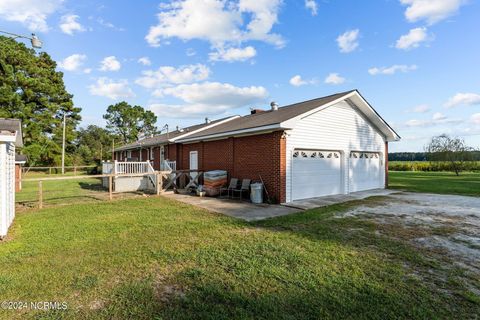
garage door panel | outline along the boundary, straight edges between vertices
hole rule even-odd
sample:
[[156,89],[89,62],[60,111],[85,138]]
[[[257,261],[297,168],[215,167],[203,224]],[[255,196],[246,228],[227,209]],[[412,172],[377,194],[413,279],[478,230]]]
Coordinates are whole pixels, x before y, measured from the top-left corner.
[[349,170],[350,192],[353,192],[380,188],[382,187],[380,179],[381,177],[381,168],[380,155],[379,153],[365,152],[352,152],[350,155],[350,168]]
[[315,151],[295,150],[292,163],[292,199],[294,200],[310,198],[341,193],[341,158],[339,152],[329,151]]

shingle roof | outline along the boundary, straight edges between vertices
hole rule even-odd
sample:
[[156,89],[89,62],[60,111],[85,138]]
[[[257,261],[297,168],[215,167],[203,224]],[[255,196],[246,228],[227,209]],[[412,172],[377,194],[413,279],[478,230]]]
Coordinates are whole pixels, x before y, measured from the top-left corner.
[[131,149],[135,149],[141,147],[146,147],[164,144],[169,142],[169,140],[173,139],[179,136],[186,134],[186,133],[195,131],[208,126],[212,125],[230,118],[230,117],[219,119],[205,123],[194,125],[178,130],[175,130],[167,133],[158,135],[151,137],[145,138],[141,140],[115,148],[115,151],[122,151]]
[[16,132],[16,146],[21,147],[23,146],[22,132],[21,129],[21,121],[17,119],[10,119],[0,118],[0,131],[3,131]]
[[26,162],[27,160],[27,156],[22,154],[15,154],[15,162]]
[[[345,92],[339,93],[286,106],[282,107],[275,111],[266,111],[233,119],[217,125],[200,131],[185,137],[186,141],[197,138],[201,139],[203,137],[215,134],[221,134],[241,130],[267,126],[277,124],[290,119],[321,106],[336,100],[356,90],[352,90]],[[184,134],[188,131],[194,131],[215,123],[220,122],[228,118],[213,121],[208,124],[205,123],[185,128],[183,132],[175,131],[169,132],[168,136],[164,134],[148,138],[116,148],[115,151],[120,151],[142,147],[146,147],[165,143],[174,138]]]
[[[226,133],[241,130],[278,124],[333,101],[338,99],[354,91],[346,91],[348,92],[339,93],[328,96],[302,102],[282,107],[275,111],[267,111],[241,117],[232,120],[214,127],[210,128],[188,136],[184,139],[192,140],[191,139],[204,137],[210,135]],[[178,140],[181,142],[182,139]]]

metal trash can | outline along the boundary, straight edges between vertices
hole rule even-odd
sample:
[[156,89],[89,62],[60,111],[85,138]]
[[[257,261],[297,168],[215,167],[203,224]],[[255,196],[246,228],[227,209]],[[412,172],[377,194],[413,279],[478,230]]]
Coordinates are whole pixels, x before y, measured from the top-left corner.
[[251,191],[250,198],[252,203],[259,204],[263,203],[263,184],[261,183],[254,183],[250,185]]

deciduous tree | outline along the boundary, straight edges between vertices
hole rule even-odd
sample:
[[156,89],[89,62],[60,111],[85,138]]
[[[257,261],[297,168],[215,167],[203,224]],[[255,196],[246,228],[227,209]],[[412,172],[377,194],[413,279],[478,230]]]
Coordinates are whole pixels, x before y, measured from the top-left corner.
[[432,161],[445,161],[451,163],[452,169],[455,173],[458,176],[463,169],[465,162],[471,160],[473,148],[467,146],[464,140],[460,138],[455,138],[445,134],[433,137],[429,144],[424,148],[427,153],[427,158]]
[[124,101],[114,105],[110,105],[107,109],[107,113],[103,117],[107,122],[107,127],[113,134],[118,135],[121,140],[121,142],[126,143],[132,142],[137,140],[140,134],[147,135],[151,135],[157,133],[157,128],[155,125],[157,118],[152,111],[146,110],[142,107],[137,105],[133,106]]

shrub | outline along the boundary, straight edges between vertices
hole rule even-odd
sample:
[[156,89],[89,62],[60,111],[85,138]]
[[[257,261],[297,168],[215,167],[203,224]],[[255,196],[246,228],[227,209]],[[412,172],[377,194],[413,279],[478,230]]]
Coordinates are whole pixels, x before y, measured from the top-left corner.
[[[431,161],[433,162],[425,161],[390,161],[389,164],[389,170],[396,171],[422,171],[426,172],[433,171],[431,172],[446,171],[454,171],[453,165],[449,162],[439,161]],[[480,171],[480,161],[469,161],[464,163],[463,164],[461,170],[464,171]]]

